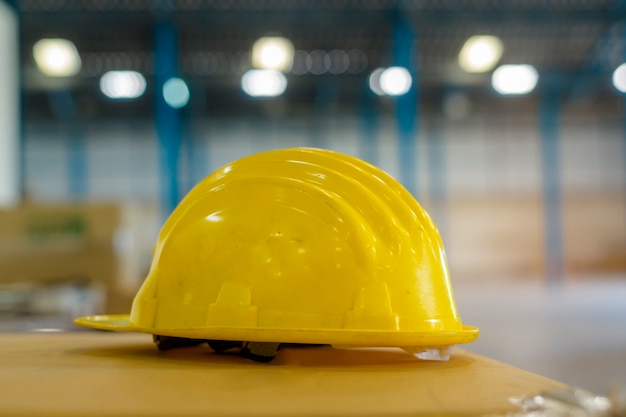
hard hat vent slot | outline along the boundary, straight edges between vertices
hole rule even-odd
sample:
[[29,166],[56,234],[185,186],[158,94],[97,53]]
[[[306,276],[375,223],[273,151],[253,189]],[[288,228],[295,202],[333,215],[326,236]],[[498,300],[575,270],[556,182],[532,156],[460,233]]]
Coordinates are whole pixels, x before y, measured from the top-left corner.
[[258,322],[258,311],[257,306],[251,305],[252,299],[250,287],[240,282],[226,281],[221,287],[215,302],[209,305],[206,323],[208,327],[226,327],[230,326],[241,327],[256,327]]
[[346,314],[346,323],[345,327],[349,329],[375,329],[398,330],[398,317],[392,311],[388,285],[384,282],[377,282],[365,287],[361,288],[355,300],[354,309]]

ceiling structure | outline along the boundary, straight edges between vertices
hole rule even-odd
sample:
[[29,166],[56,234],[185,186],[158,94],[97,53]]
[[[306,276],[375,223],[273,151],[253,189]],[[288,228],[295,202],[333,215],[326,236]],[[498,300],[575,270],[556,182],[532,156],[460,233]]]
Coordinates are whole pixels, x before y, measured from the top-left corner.
[[[610,0],[440,0],[362,0],[315,1],[311,0],[190,0],[170,1],[130,0],[21,0],[18,6],[21,14],[23,82],[29,110],[34,116],[50,114],[47,96],[51,91],[68,90],[93,113],[113,116],[146,115],[152,111],[150,88],[154,67],[154,38],[157,23],[165,19],[172,22],[177,31],[178,69],[181,77],[189,83],[194,97],[201,97],[203,102],[219,103],[215,111],[241,111],[251,102],[240,89],[241,74],[250,67],[250,50],[255,40],[271,33],[290,38],[296,49],[293,67],[288,75],[289,87],[283,100],[302,105],[314,103],[322,86],[337,85],[336,97],[340,102],[355,103],[361,98],[370,73],[377,67],[391,65],[395,27],[405,21],[414,33],[413,50],[420,95],[426,97],[451,89],[463,89],[473,94],[489,96],[495,94],[489,85],[489,74],[467,74],[458,67],[457,56],[465,40],[475,34],[497,35],[505,45],[500,64],[532,64],[538,69],[542,81],[561,80],[569,94],[593,90],[595,94],[616,94],[611,88],[610,75],[626,56],[626,2]],[[75,43],[82,60],[82,69],[77,76],[66,79],[48,78],[37,70],[32,55],[32,44],[45,37],[67,38]],[[106,71],[126,69],[140,71],[148,79],[148,92],[144,97],[121,107],[105,99],[99,91],[98,80]]]

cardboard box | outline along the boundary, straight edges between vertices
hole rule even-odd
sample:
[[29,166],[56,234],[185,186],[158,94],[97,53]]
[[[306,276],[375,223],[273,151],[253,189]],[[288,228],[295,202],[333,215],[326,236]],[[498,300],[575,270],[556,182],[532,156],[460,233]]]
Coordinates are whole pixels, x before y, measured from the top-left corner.
[[0,211],[0,284],[27,283],[34,285],[69,283],[86,283],[104,289],[106,304],[95,311],[128,311],[129,305],[148,268],[151,254],[151,244],[158,228],[156,210],[140,205],[108,203],[81,203],[77,204],[28,204],[9,211]]

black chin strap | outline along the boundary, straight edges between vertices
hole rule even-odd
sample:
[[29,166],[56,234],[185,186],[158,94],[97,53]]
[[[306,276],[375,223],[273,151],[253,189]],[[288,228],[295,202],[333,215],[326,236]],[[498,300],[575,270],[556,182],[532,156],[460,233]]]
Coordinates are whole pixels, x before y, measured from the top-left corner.
[[206,342],[216,353],[221,353],[228,350],[239,348],[241,356],[248,359],[259,362],[269,362],[275,357],[281,346],[281,343],[267,342],[243,342],[216,340],[194,339],[168,336],[154,335],[153,339],[158,349],[163,351],[178,348],[196,346]]
[[153,340],[159,350],[163,351],[172,349],[177,348],[195,346],[199,345],[205,342],[206,340],[175,337],[155,335],[153,335]]
[[241,355],[246,358],[259,362],[268,362],[272,360],[276,355],[281,345],[280,343],[264,342],[244,342],[241,351]]

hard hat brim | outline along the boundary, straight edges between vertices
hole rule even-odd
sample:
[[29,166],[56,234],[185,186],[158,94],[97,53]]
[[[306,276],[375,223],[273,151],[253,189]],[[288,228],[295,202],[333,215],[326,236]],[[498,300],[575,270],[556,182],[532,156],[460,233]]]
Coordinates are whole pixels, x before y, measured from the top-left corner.
[[449,331],[413,332],[345,329],[278,329],[256,328],[232,328],[210,327],[182,329],[166,329],[144,328],[133,325],[130,321],[130,315],[95,315],[75,319],[74,323],[78,326],[102,330],[122,332],[137,332],[167,336],[198,339],[266,342],[326,344],[381,347],[424,346],[445,346],[469,343],[475,340],[479,334],[479,330],[471,326],[463,326],[461,330]]

